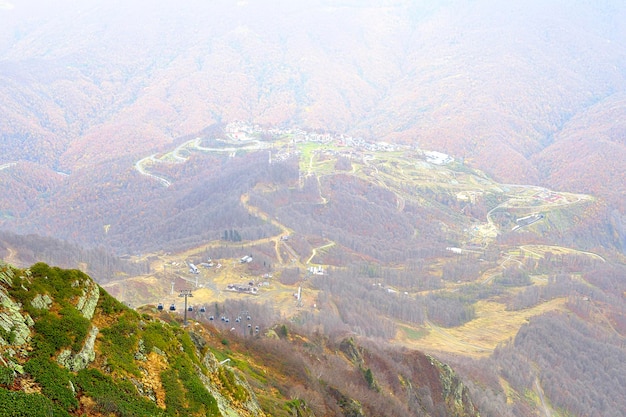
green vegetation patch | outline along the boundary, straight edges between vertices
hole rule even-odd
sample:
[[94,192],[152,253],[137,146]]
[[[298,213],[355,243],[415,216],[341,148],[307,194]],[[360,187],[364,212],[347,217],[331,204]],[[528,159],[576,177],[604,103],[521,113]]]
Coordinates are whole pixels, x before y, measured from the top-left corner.
[[7,342],[10,345],[14,343],[15,337],[15,333],[13,329],[7,331],[7,330],[2,327],[0,327],[0,338]]
[[8,386],[12,384],[15,376],[15,371],[5,366],[0,366],[0,385]]
[[297,147],[301,154],[300,163],[301,168],[308,170],[308,166],[310,159],[315,151],[323,146],[313,142],[304,142],[299,144],[298,142]]
[[91,325],[89,320],[85,318],[74,307],[66,306],[61,309],[59,315],[43,310],[34,327],[37,333],[34,338],[34,343],[38,349],[37,355],[53,354],[62,348],[71,347],[73,352],[77,352],[81,349],[86,338]]
[[261,407],[267,414],[273,417],[310,416],[314,415],[305,400],[298,398],[287,400],[283,398],[278,398],[273,395],[268,395],[260,394],[258,396],[258,400]]
[[134,355],[137,350],[139,336],[135,333],[138,328],[138,315],[134,311],[128,310],[117,319],[119,320],[109,327],[101,330],[103,337],[100,344],[102,355],[106,358],[108,363],[112,370],[123,370],[132,374],[139,376],[140,372],[134,360]]
[[111,315],[118,314],[129,309],[126,306],[113,297],[108,294],[105,290],[100,287],[99,290],[100,294],[99,295],[98,306],[101,312],[106,315]]
[[156,322],[149,322],[142,333],[142,337],[146,351],[149,352],[156,348],[167,354],[173,354],[172,349],[175,345],[170,341],[175,340],[175,335],[171,327],[162,325],[164,323]]
[[[75,269],[62,269],[58,267],[51,267],[44,263],[37,263],[30,268],[33,279],[33,289],[37,292],[48,293],[57,302],[69,301],[72,297],[81,296],[84,283],[91,280],[87,275],[80,271]],[[31,298],[35,295],[31,293]]]
[[262,385],[266,385],[268,381],[267,376],[262,369],[256,367],[251,365],[247,360],[240,360],[232,359],[229,363],[230,366],[235,367],[241,371],[246,375],[254,380],[258,381]]
[[247,391],[237,382],[236,377],[233,371],[226,367],[220,367],[218,370],[218,377],[223,388],[235,399],[239,401],[245,401],[249,399],[249,395]]
[[24,370],[32,376],[37,383],[41,386],[43,394],[61,407],[66,410],[75,410],[78,406],[78,402],[71,388],[70,380],[71,376],[68,370],[61,367],[50,359],[40,356],[29,360],[24,366]]
[[202,415],[209,416],[221,416],[216,399],[207,391],[199,377],[195,372],[193,363],[183,356],[178,356],[171,367],[165,370],[161,374],[161,379],[163,387],[165,391],[165,401],[168,415],[175,416]]
[[51,416],[60,417],[68,417],[71,415],[47,398],[37,393],[29,394],[21,392],[10,391],[0,387],[0,417],[47,417]]
[[178,375],[186,391],[190,409],[197,411],[203,410],[206,416],[216,416],[220,415],[216,400],[207,390],[198,376],[195,372],[193,364],[180,357],[174,364],[173,367],[178,371]]
[[184,402],[184,392],[182,384],[175,369],[169,368],[160,373],[162,385],[165,391],[165,401],[167,409],[169,410],[168,415],[180,416],[185,415],[184,413],[186,408]]
[[106,415],[114,414],[118,416],[141,417],[164,416],[165,412],[159,408],[152,402],[144,398],[139,395],[135,386],[130,381],[116,381],[109,377],[94,369],[79,371],[75,379],[77,387],[89,396],[96,402],[98,411]]
[[195,346],[191,338],[187,332],[183,332],[183,333],[179,335],[178,339],[182,346],[184,351],[187,355],[190,361],[194,363],[200,367],[204,367],[195,353]]
[[430,332],[426,329],[416,329],[412,327],[406,326],[400,326],[400,327],[405,334],[408,339],[411,340],[418,340],[422,338],[427,336]]
[[[212,346],[209,346],[209,348],[210,352],[214,355],[217,361],[220,362],[229,358],[229,355],[232,355],[232,351],[228,349],[217,349]],[[229,344],[228,339],[223,339],[221,343],[225,346]]]

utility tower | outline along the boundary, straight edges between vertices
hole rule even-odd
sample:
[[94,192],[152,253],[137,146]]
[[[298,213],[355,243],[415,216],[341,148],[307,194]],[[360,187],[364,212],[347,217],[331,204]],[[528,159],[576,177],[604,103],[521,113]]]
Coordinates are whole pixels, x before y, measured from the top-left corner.
[[302,287],[300,286],[298,287],[297,300],[297,307],[302,307]]
[[183,326],[187,326],[187,301],[188,297],[193,297],[192,291],[190,290],[181,290],[179,296],[180,297],[184,297],[185,301],[184,302],[184,319]]

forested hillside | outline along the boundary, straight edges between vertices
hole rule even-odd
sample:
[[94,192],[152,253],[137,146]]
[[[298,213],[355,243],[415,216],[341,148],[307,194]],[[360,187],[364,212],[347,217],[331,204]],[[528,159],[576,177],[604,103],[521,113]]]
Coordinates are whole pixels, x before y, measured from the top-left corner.
[[[626,17],[622,2],[612,0],[599,3],[530,1],[521,6],[486,1],[426,3],[336,3],[316,0],[300,5],[273,3],[266,6],[250,2],[161,2],[157,5],[141,1],[123,6],[95,0],[78,5],[64,1],[47,4],[26,0],[0,8],[0,100],[0,176],[0,221],[3,227],[22,233],[59,234],[83,244],[109,221],[94,202],[114,198],[125,208],[138,207],[137,213],[111,209],[111,216],[123,215],[129,228],[153,208],[139,208],[142,201],[165,198],[159,188],[137,183],[131,167],[139,159],[158,152],[211,125],[239,120],[269,127],[300,127],[310,131],[332,132],[375,141],[410,144],[448,153],[506,183],[531,183],[597,195],[607,200],[607,207],[596,215],[598,225],[610,225],[615,236],[611,244],[624,250],[624,213],[622,193],[624,179],[623,96],[626,85],[626,36],[621,23]],[[78,225],[85,214],[67,215],[78,205],[91,207],[89,221]],[[20,195],[20,203],[11,205],[8,195]],[[184,241],[161,227],[160,233]]]

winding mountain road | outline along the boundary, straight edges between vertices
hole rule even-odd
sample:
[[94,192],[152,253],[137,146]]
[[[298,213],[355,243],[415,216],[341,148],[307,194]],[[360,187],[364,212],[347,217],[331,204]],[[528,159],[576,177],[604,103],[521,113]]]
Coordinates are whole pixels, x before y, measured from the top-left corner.
[[7,163],[0,165],[0,171],[3,170],[7,169],[13,166],[17,165],[17,162],[10,162],[8,163]]
[[312,260],[317,254],[318,251],[324,249],[331,247],[335,245],[335,242],[331,242],[329,243],[312,249],[312,252],[309,258],[307,259],[306,264],[310,264]]
[[[202,138],[198,137],[179,145],[173,150],[167,153],[158,158],[153,154],[137,161],[134,166],[140,174],[159,181],[165,188],[169,187],[172,183],[166,178],[152,173],[148,171],[147,166],[154,164],[158,164],[163,163],[168,164],[177,164],[184,163],[189,159],[189,155],[184,155],[183,152],[191,152],[196,151],[205,152],[228,153],[232,156],[236,152],[242,150],[257,150],[269,148],[269,144],[256,140],[248,141],[245,145],[237,147],[233,146],[227,147],[206,147],[201,145]],[[0,171],[4,167],[0,166]]]
[[155,179],[167,188],[171,185],[171,182],[163,177],[155,175],[145,170],[144,166],[148,161],[157,162],[163,162],[155,158],[155,155],[151,155],[140,160],[135,163],[135,169],[142,175]]

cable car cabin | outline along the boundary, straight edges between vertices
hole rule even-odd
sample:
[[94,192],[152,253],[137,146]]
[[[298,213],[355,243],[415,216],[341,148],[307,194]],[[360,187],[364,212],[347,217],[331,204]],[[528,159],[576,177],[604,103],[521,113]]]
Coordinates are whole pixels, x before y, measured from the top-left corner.
[[176,309],[175,304],[171,304],[169,308],[170,311],[175,311]]
[[206,312],[206,309],[203,305],[200,309],[201,314],[202,313]]
[[191,306],[190,305],[187,309],[188,312],[192,312],[193,311],[193,307]]
[[162,303],[159,303],[157,307],[158,310],[161,311],[165,308],[164,307]]

